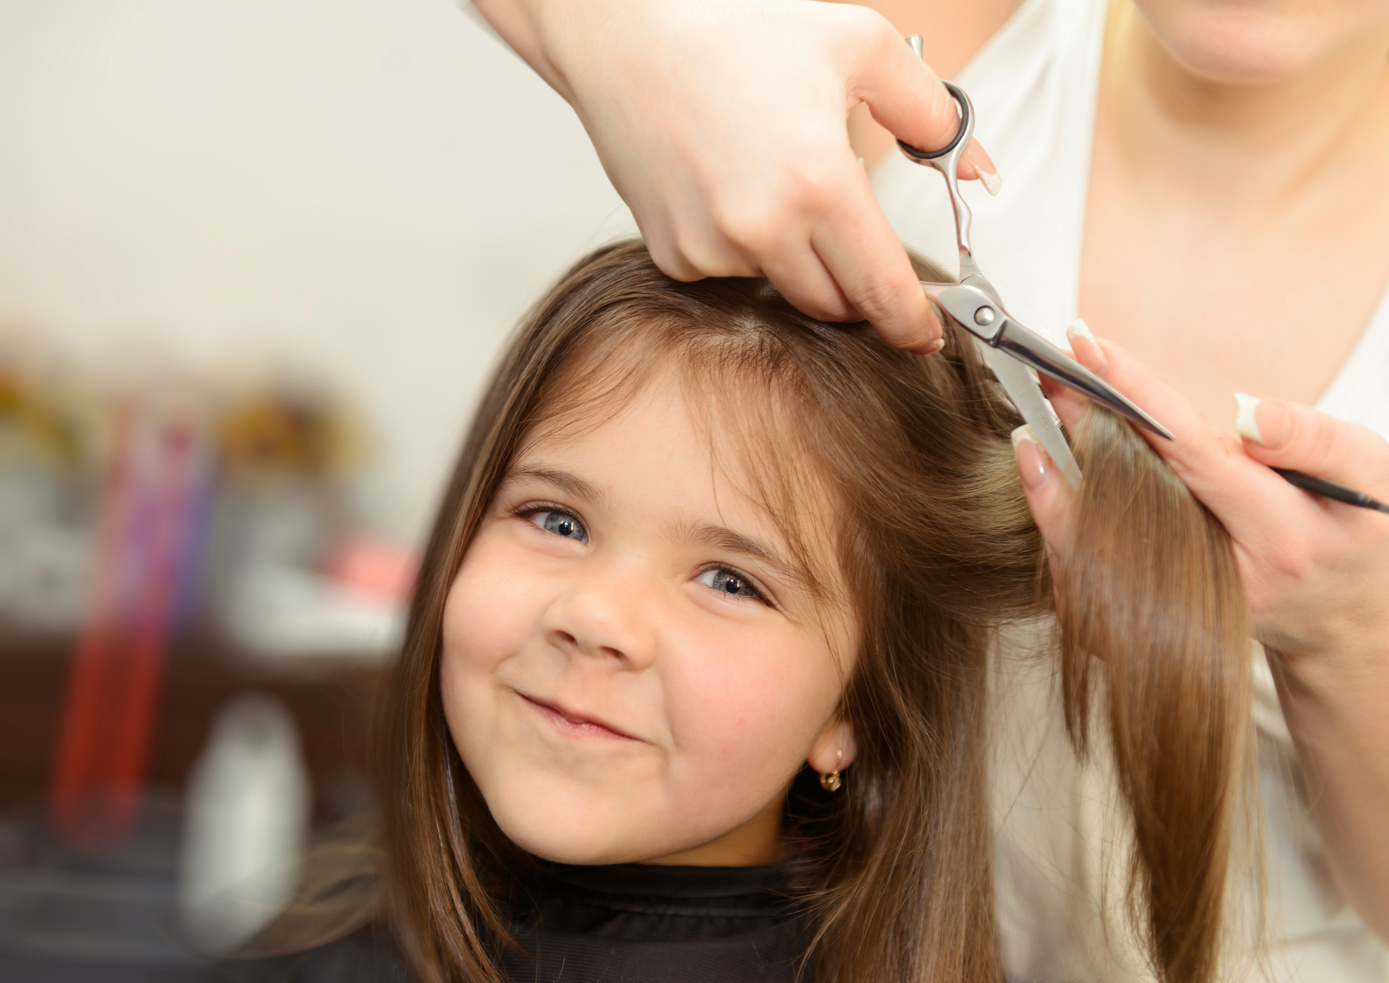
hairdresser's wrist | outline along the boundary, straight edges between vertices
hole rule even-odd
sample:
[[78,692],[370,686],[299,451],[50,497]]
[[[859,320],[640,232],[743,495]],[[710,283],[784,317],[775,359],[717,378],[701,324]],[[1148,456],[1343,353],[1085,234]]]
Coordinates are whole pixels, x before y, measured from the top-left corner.
[[1291,692],[1310,709],[1319,706],[1333,707],[1365,700],[1381,709],[1389,704],[1389,624],[1376,624],[1359,629],[1326,634],[1318,645],[1292,646],[1287,638],[1266,637],[1264,642],[1269,658],[1287,681]]
[[1389,942],[1389,843],[1383,835],[1385,814],[1389,814],[1389,759],[1383,751],[1389,744],[1389,666],[1389,636],[1381,635],[1379,643],[1337,652],[1306,652],[1292,657],[1270,651],[1284,716],[1297,750],[1311,811],[1318,827],[1334,882],[1368,927],[1381,939]]
[[[664,39],[681,39],[684,33],[680,21],[685,4],[668,0],[473,0],[475,7],[510,46],[588,122],[583,89],[597,87],[599,108],[612,96],[611,81],[621,91],[627,70],[644,68],[630,56],[645,48],[649,60],[657,56]],[[588,79],[593,86],[582,85]]]
[[[570,6],[581,8],[573,18],[582,24],[584,15],[592,8],[611,6],[611,0],[590,0],[586,3],[555,4],[549,0],[472,0],[472,5],[504,41],[539,75],[567,101],[573,106],[574,96],[563,71],[553,56],[552,45],[546,45],[546,38],[564,34],[565,27],[558,23]],[[602,17],[601,12],[595,11],[595,16]]]
[[1370,684],[1389,685],[1389,552],[1376,542],[1345,535],[1335,536],[1339,528],[1315,537],[1288,537],[1265,548],[1261,563],[1254,567],[1250,550],[1241,547],[1242,566],[1249,567],[1244,578],[1253,609],[1252,630],[1279,668],[1306,689],[1309,696],[1336,694],[1342,687]]

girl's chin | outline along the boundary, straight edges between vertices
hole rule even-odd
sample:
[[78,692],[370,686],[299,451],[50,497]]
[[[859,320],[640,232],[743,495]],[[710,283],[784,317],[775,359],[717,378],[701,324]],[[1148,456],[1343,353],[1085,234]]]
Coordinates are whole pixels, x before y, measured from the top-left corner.
[[548,810],[519,809],[509,814],[507,810],[492,808],[493,817],[504,835],[514,844],[533,856],[560,864],[583,866],[631,863],[661,863],[663,858],[685,854],[699,847],[706,839],[695,832],[685,838],[651,837],[653,830],[668,830],[668,825],[653,817],[643,820],[630,809],[604,810],[587,813],[557,804]]
[[541,812],[526,810],[525,816],[509,816],[503,810],[493,809],[493,816],[504,835],[517,846],[534,856],[557,863],[580,866],[641,862],[664,852],[659,845],[646,845],[638,842],[629,824],[621,824],[609,814],[588,817],[576,816],[574,810],[557,807]]
[[533,838],[513,836],[503,828],[509,839],[528,853],[543,860],[561,864],[577,866],[589,866],[644,862],[660,854],[650,854],[644,851],[635,851],[615,847],[611,844],[570,840],[558,841],[552,836]]

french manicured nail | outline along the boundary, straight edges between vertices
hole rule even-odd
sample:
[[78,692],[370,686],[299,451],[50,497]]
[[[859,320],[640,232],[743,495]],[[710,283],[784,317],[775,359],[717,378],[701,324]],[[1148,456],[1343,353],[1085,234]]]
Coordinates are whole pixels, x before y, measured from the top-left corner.
[[1257,416],[1257,410],[1261,400],[1257,397],[1238,392],[1234,394],[1238,409],[1235,426],[1237,431],[1241,436],[1260,444],[1264,444],[1264,438],[1258,427]]
[[921,345],[921,347],[911,346],[909,350],[919,354],[928,355],[937,353],[945,346],[944,331],[945,315],[936,305],[933,301],[927,298],[927,310],[929,317],[929,325],[934,328],[938,335],[934,341]]
[[1012,431],[1011,438],[1018,464],[1021,479],[1025,487],[1030,491],[1034,491],[1042,487],[1049,478],[1048,460],[1030,426],[1025,424]]
[[1066,335],[1074,352],[1077,339],[1087,342],[1091,347],[1092,357],[1097,373],[1103,376],[1107,370],[1107,357],[1083,318],[1076,318],[1066,329]]
[[1240,435],[1258,444],[1269,447],[1280,447],[1288,440],[1291,429],[1291,418],[1286,409],[1277,403],[1265,403],[1260,398],[1242,393],[1234,393],[1238,408],[1236,430]]
[[988,155],[977,142],[972,142],[967,151],[970,163],[974,168],[982,185],[991,196],[996,196],[1000,193],[1002,186],[1002,180],[997,171],[996,166]]
[[1097,343],[1094,335],[1083,318],[1077,318],[1066,328],[1066,334],[1069,340],[1079,337],[1093,343]]

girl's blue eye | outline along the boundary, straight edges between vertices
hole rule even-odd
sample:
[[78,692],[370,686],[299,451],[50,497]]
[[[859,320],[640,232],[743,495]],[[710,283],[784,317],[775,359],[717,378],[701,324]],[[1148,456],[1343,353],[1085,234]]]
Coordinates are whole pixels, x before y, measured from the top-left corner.
[[720,593],[738,597],[747,597],[763,600],[763,596],[747,576],[729,568],[718,567],[707,570],[698,576],[697,581]]
[[586,529],[577,517],[567,512],[551,509],[540,509],[529,513],[527,517],[536,525],[548,532],[561,538],[572,539],[584,544],[588,544],[588,535]]

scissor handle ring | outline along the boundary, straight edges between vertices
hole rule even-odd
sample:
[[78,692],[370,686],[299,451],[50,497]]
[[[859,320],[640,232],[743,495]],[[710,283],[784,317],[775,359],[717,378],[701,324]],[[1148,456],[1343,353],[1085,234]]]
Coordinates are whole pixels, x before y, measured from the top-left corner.
[[904,154],[920,163],[928,163],[950,155],[972,134],[973,124],[973,114],[971,101],[963,89],[948,80],[942,83],[960,108],[961,120],[956,134],[946,146],[936,151],[924,151],[914,147],[898,139],[897,144]]

